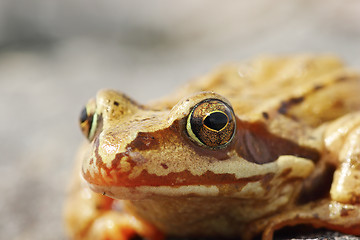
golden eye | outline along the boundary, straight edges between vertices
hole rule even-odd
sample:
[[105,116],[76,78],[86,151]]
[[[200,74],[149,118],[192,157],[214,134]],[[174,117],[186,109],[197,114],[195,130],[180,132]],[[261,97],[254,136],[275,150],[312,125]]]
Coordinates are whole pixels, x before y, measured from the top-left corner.
[[206,99],[195,106],[192,110],[188,117],[186,126],[188,134],[192,140],[202,145],[207,146],[211,148],[220,148],[224,147],[229,143],[230,143],[234,135],[236,127],[235,117],[232,109],[229,105],[222,101],[217,99]]
[[98,115],[96,112],[96,105],[95,100],[90,100],[88,104],[84,107],[80,114],[80,120],[79,118],[80,123],[80,127],[83,133],[90,141],[94,138],[96,131],[100,124],[99,123],[100,120]]

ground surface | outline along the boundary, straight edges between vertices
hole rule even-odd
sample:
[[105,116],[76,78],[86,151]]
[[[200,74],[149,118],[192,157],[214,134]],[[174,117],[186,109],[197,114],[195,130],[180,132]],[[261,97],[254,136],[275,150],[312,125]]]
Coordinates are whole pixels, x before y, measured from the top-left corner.
[[[77,125],[78,116],[83,104],[101,88],[108,87],[118,89],[142,102],[164,95],[185,81],[208,71],[219,64],[241,60],[264,54],[288,54],[308,52],[337,54],[350,65],[360,69],[360,3],[354,0],[290,1],[285,0],[271,1],[266,0],[214,2],[204,0],[170,1],[104,1],[88,2],[81,0],[48,1],[42,0],[0,0],[0,153],[0,188],[2,193],[0,200],[0,239],[66,239],[61,218],[63,202],[77,146],[83,140]],[[336,235],[329,235],[326,239],[338,239]]]

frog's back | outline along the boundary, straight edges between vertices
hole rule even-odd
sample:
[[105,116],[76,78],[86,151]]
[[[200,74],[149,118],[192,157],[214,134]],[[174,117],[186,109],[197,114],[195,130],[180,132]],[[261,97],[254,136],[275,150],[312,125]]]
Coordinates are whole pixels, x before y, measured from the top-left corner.
[[243,118],[281,114],[310,125],[315,126],[338,117],[355,110],[360,109],[360,92],[359,75],[353,71],[344,67],[342,63],[338,58],[331,56],[321,56],[302,55],[289,57],[267,57],[259,58],[247,63],[226,65],[203,77],[191,82],[161,105],[170,109],[179,99],[192,93],[203,91],[213,91],[227,98],[231,103],[237,115]]

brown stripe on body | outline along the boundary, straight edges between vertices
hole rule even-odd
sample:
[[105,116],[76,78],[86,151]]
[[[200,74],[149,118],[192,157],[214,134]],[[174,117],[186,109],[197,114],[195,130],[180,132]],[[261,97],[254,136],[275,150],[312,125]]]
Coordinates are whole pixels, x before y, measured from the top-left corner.
[[306,97],[302,96],[300,97],[296,97],[290,98],[290,99],[286,101],[282,101],[280,107],[278,108],[278,112],[282,114],[286,114],[287,112],[292,106],[297,105],[303,102],[305,98]]
[[308,96],[314,93],[324,89],[337,83],[355,79],[354,78],[354,77],[350,75],[341,75],[330,82],[325,84],[314,84],[312,89],[300,96],[292,97],[285,101],[281,101],[280,105],[277,109],[278,113],[285,115],[289,112],[291,108],[302,103]]

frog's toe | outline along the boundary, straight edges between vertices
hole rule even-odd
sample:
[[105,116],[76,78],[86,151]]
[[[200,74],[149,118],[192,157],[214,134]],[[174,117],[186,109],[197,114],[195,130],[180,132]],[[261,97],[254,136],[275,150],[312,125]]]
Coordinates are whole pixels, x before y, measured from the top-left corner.
[[161,234],[152,227],[143,223],[132,216],[115,212],[107,212],[95,220],[91,226],[88,232],[86,237],[87,239],[112,240],[128,240],[133,239],[137,236],[142,236],[147,239],[156,240],[161,240],[162,238]]
[[346,204],[360,204],[360,112],[355,112],[357,113],[350,114],[334,122],[327,130],[325,140],[326,146],[333,155],[338,156],[338,169],[335,171],[334,178],[330,193],[332,200]]

